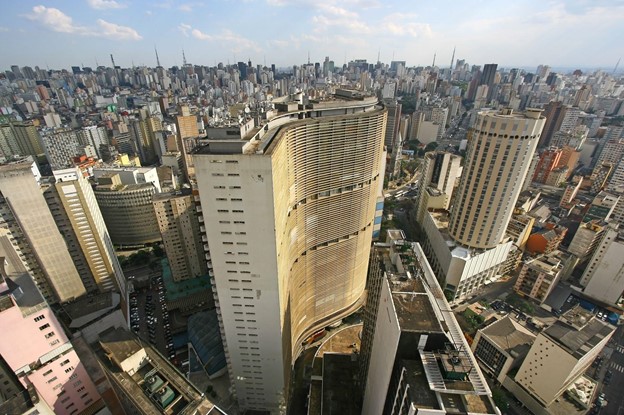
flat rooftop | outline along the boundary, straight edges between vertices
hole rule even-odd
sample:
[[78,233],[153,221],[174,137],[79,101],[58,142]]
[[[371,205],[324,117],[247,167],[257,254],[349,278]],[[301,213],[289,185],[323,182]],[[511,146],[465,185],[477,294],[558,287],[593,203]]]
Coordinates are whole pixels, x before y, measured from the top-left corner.
[[572,355],[577,358],[581,358],[591,350],[601,341],[615,330],[616,328],[605,322],[599,320],[592,315],[588,318],[584,313],[580,311],[581,307],[577,306],[566,313],[557,321],[542,332],[545,335],[565,349]]
[[400,326],[402,331],[433,332],[444,332],[444,331],[434,310],[428,295],[419,293],[399,292],[393,292],[392,297]]
[[519,324],[508,315],[503,318],[494,322],[482,330],[482,335],[485,335],[488,339],[494,343],[500,348],[508,352],[518,347],[525,345],[529,345],[533,343],[536,336],[533,334],[523,326]]

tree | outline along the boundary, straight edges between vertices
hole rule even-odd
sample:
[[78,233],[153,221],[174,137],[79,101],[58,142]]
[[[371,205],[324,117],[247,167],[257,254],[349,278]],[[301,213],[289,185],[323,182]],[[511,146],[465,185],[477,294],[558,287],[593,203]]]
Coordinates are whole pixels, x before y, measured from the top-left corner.
[[505,393],[502,389],[498,388],[496,388],[492,390],[492,398],[494,402],[499,409],[505,410],[509,408],[509,404],[508,399]]

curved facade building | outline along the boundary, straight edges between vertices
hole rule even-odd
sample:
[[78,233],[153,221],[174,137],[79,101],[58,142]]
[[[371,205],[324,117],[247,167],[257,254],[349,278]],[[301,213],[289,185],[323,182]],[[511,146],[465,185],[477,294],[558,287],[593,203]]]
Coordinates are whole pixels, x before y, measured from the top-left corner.
[[101,176],[98,181],[98,185],[95,189],[94,193],[113,244],[120,247],[135,247],[161,241],[161,236],[153,205],[153,199],[156,189],[152,183],[132,184],[121,184],[118,173]]
[[545,122],[540,110],[529,109],[522,113],[514,113],[509,109],[499,111],[482,111],[478,113],[467,148],[466,161],[457,192],[450,214],[449,233],[456,242],[471,248],[486,249],[495,247],[502,241],[516,202],[529,168]]
[[358,308],[364,292],[377,200],[383,185],[384,155],[383,143],[387,113],[376,99],[353,95],[348,91],[339,91],[336,100],[311,103],[285,102],[277,105],[278,113],[261,129],[246,140],[218,140],[196,150],[193,157],[206,232],[209,263],[230,374],[241,408],[279,412],[279,407],[288,401],[284,391],[288,383],[292,364],[307,337]]

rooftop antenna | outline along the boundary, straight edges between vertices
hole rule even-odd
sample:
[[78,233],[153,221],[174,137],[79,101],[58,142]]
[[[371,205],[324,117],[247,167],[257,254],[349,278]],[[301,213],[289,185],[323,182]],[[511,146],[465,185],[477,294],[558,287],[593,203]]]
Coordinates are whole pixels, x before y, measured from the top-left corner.
[[116,66],[115,63],[113,56],[113,54],[110,54],[112,66],[114,70]]
[[158,53],[156,48],[156,44],[154,47],[156,58],[157,63],[157,67],[161,67],[161,65],[159,59]]
[[380,63],[380,47],[378,50],[378,57],[377,62]]
[[310,64],[310,53],[308,49],[308,61],[307,62],[309,66]]
[[185,55],[184,49],[182,49],[183,61],[183,65],[185,66],[187,65],[187,61]]
[[96,68],[99,67],[99,63],[98,62],[97,57],[95,58]]
[[613,73],[614,74],[615,74],[618,68],[621,58],[619,58],[614,68]]
[[432,67],[435,67],[436,53],[437,52],[434,52],[433,63],[432,62]]

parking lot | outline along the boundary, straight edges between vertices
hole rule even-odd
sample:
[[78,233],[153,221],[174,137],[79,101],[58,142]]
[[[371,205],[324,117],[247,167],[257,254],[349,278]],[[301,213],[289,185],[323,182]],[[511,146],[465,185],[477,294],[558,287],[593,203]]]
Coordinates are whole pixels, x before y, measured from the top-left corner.
[[151,276],[150,287],[135,291],[130,294],[130,317],[131,329],[143,339],[147,341],[151,344],[162,354],[172,360],[176,355],[174,350],[168,311],[165,299],[164,288],[161,275]]

